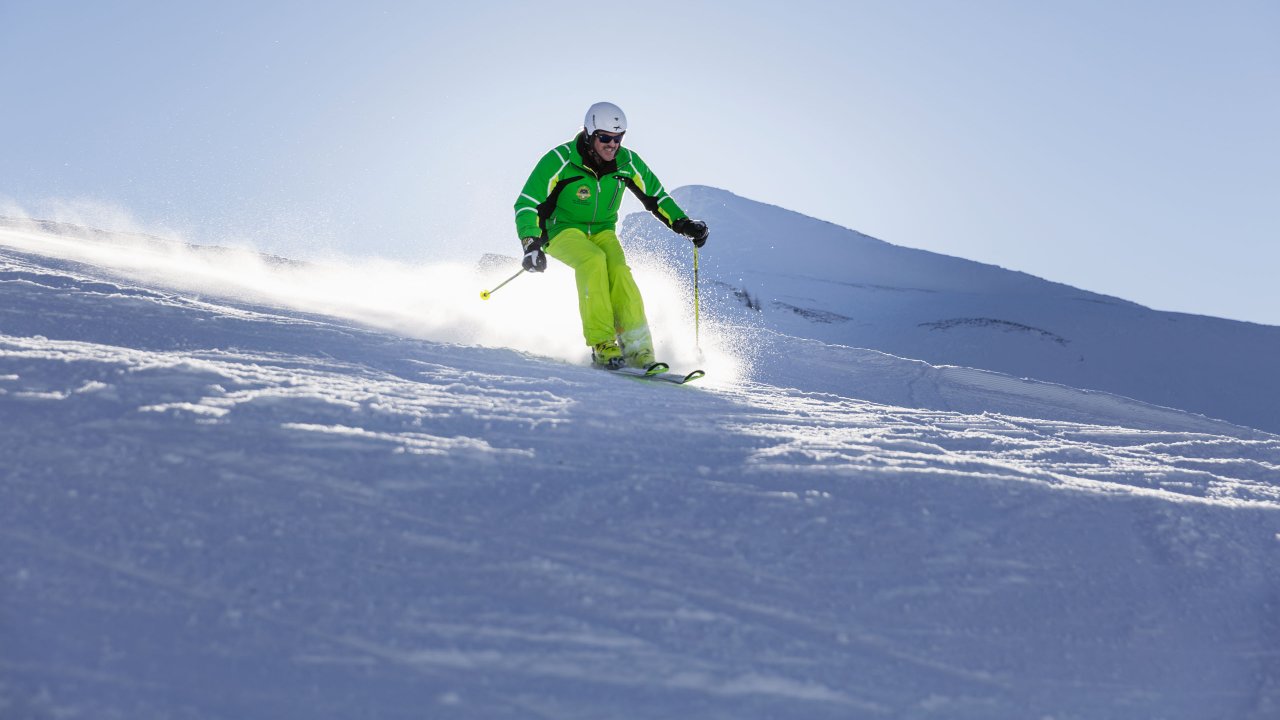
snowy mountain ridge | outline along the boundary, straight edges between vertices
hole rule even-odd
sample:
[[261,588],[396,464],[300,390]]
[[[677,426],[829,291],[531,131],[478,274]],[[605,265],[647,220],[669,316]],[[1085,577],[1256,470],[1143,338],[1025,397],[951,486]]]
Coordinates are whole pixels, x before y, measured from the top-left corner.
[[[70,237],[62,227],[0,227],[0,718],[676,718],[1273,718],[1280,710],[1280,576],[1280,438],[1266,432],[1129,398],[787,334],[756,319],[729,294],[712,301],[702,341],[711,375],[702,387],[661,386],[585,368],[575,336],[568,276],[524,277],[486,303],[475,295],[506,269],[274,263],[246,254]],[[637,263],[661,346],[670,358],[692,362],[684,280],[670,265]],[[824,298],[763,269],[742,275],[799,307],[824,309]],[[549,306],[546,324],[528,328],[529,304]],[[727,267],[708,248],[704,268]],[[734,248],[727,224],[714,239]]]
[[[1273,370],[1280,353],[1280,328],[1200,316],[1155,311],[1136,304],[993,266],[893,245],[841,227],[713,188],[696,186],[677,189],[673,194],[691,214],[707,219],[715,234],[702,254],[701,271],[710,306],[727,320],[760,325],[790,335],[851,347],[873,349],[934,364],[987,369],[1006,374],[1113,393],[1280,433],[1280,375]],[[664,238],[670,234],[648,215],[632,215],[624,222],[624,234],[674,267],[690,268],[689,253]],[[759,310],[747,310],[742,297],[752,295]],[[857,388],[849,385],[842,392],[856,396]]]

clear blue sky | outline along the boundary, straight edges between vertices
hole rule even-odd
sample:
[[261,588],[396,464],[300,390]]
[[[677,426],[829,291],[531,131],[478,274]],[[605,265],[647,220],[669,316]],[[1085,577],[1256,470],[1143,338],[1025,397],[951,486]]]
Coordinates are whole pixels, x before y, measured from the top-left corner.
[[627,144],[641,152],[669,187],[705,183],[853,228],[893,243],[980,260],[1167,309],[1280,325],[1280,24],[1280,1],[1264,0],[1026,2],[1021,0],[828,2],[465,3],[387,2],[77,2],[0,0],[0,139],[0,196],[39,216],[70,202],[120,208],[147,228],[169,227],[200,243],[247,239],[262,249],[305,257],[329,251],[417,260],[515,251],[510,205],[537,157],[574,133],[588,104],[606,98],[622,106],[632,122]]

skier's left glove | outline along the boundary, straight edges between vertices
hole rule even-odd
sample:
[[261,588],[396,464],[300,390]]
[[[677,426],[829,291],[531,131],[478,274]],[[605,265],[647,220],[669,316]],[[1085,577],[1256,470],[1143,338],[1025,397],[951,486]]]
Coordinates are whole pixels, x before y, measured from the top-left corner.
[[541,238],[537,237],[528,237],[521,240],[523,248],[525,252],[522,263],[523,268],[527,271],[540,273],[545,271],[547,265],[546,256],[542,249],[546,242]]
[[690,219],[686,217],[675,221],[672,225],[672,230],[690,239],[696,247],[700,248],[705,244],[709,234],[707,226],[703,221]]

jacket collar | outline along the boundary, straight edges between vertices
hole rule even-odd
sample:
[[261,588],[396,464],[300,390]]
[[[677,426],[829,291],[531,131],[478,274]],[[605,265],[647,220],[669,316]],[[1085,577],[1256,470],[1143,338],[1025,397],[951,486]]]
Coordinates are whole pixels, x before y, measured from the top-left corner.
[[580,131],[577,136],[574,143],[574,150],[577,163],[600,177],[617,172],[618,168],[616,159],[606,162],[601,160],[592,153],[585,131]]

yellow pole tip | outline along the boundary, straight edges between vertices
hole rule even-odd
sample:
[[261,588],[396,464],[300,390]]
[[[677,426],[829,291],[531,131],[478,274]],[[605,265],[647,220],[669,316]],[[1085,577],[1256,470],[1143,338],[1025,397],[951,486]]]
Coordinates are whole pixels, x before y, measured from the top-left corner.
[[490,295],[490,293],[486,290],[482,290],[480,294],[481,300],[485,300],[489,299]]

